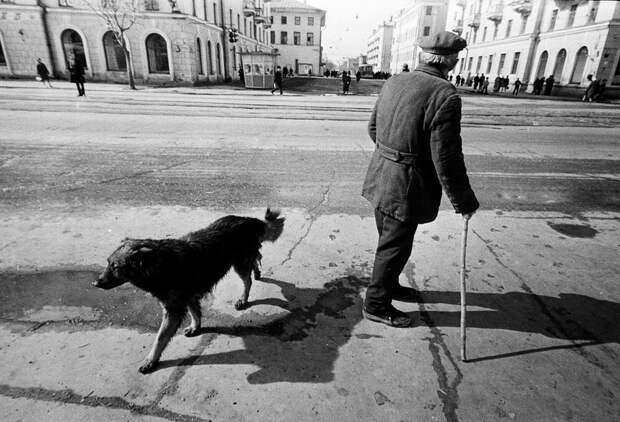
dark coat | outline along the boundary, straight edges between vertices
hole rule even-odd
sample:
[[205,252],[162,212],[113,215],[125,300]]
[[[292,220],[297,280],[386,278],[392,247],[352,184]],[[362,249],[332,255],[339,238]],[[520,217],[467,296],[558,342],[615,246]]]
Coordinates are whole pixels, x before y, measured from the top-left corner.
[[432,66],[422,65],[413,72],[400,74],[389,79],[385,84],[374,107],[368,127],[370,137],[377,145],[370,162],[364,183],[362,195],[371,202],[374,207],[398,220],[405,222],[425,223],[433,221],[437,216],[443,188],[457,213],[471,213],[480,206],[469,184],[462,152],[462,142],[460,134],[461,100],[454,86],[446,80],[440,71]]
[[80,61],[81,60],[77,60],[74,64],[70,69],[70,82],[75,83],[84,83],[85,81],[84,75],[85,73],[84,67]]

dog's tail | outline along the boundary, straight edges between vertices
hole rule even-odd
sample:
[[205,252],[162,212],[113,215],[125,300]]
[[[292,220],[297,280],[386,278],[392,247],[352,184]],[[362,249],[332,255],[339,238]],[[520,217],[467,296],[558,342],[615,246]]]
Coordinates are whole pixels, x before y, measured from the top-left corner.
[[272,210],[268,207],[265,214],[265,232],[263,236],[263,241],[268,241],[275,242],[280,236],[283,230],[285,218],[280,216],[280,210]]

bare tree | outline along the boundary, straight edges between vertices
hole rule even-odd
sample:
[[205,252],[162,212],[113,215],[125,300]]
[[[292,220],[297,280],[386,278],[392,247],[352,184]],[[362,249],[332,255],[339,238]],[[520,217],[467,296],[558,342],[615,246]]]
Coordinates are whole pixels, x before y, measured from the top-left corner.
[[126,65],[129,85],[131,89],[136,89],[133,71],[132,60],[125,36],[125,34],[136,22],[139,16],[141,0],[80,0],[98,15],[105,23],[108,28],[113,32],[115,40],[121,47],[124,53]]

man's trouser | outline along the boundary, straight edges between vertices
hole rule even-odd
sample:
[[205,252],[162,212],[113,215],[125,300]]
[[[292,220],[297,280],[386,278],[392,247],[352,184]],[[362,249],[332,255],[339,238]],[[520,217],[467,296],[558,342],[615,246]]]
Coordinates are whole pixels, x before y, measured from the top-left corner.
[[398,278],[411,254],[414,236],[417,228],[417,223],[404,223],[378,211],[380,210],[375,210],[375,219],[379,235],[371,281],[367,291],[364,305],[366,310],[370,312],[378,312],[391,304],[392,294],[398,283]]

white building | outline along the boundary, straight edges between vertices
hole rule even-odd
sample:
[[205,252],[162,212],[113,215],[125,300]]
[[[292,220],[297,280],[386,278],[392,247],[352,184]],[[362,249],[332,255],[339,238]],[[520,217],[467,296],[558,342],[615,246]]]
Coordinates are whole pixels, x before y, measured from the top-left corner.
[[270,44],[277,49],[280,55],[277,60],[279,65],[293,70],[297,74],[305,75],[314,74],[320,74],[322,62],[322,36],[321,31],[325,24],[325,11],[296,0],[276,0],[268,3],[271,16]]
[[[241,51],[271,51],[265,29],[269,20],[263,8],[264,0],[145,0],[138,3],[138,20],[125,35],[136,80],[147,83],[163,84],[178,83],[198,83],[234,79],[238,78]],[[68,78],[68,65],[76,59],[84,63],[86,80],[127,81],[127,65],[123,51],[102,19],[81,0],[1,0],[0,5],[0,77],[30,77],[36,74],[36,59],[41,58],[55,77]],[[232,43],[230,33],[232,28],[238,29],[238,40]],[[91,4],[100,4],[95,0]]]
[[384,22],[377,27],[372,33],[368,40],[367,59],[368,64],[373,65],[373,72],[390,72],[390,67],[392,43],[393,38],[394,26],[393,22],[390,19],[390,22]]
[[431,35],[437,32],[445,30],[448,10],[448,0],[414,0],[412,6],[401,11],[399,15],[395,18],[391,56],[391,61],[390,70],[392,74],[399,73],[405,64],[412,70],[418,65],[420,49],[418,45]]
[[517,78],[529,85],[527,89],[531,91],[531,82],[536,78],[554,76],[556,87],[553,94],[569,94],[582,91],[587,82],[586,77],[591,73],[597,80],[607,79],[608,93],[614,85],[620,85],[620,3],[613,1],[575,0],[458,0],[450,4],[448,29],[460,32],[468,42],[468,49],[461,51],[455,73],[465,77],[483,73],[493,79],[498,75],[508,76],[511,82]]

